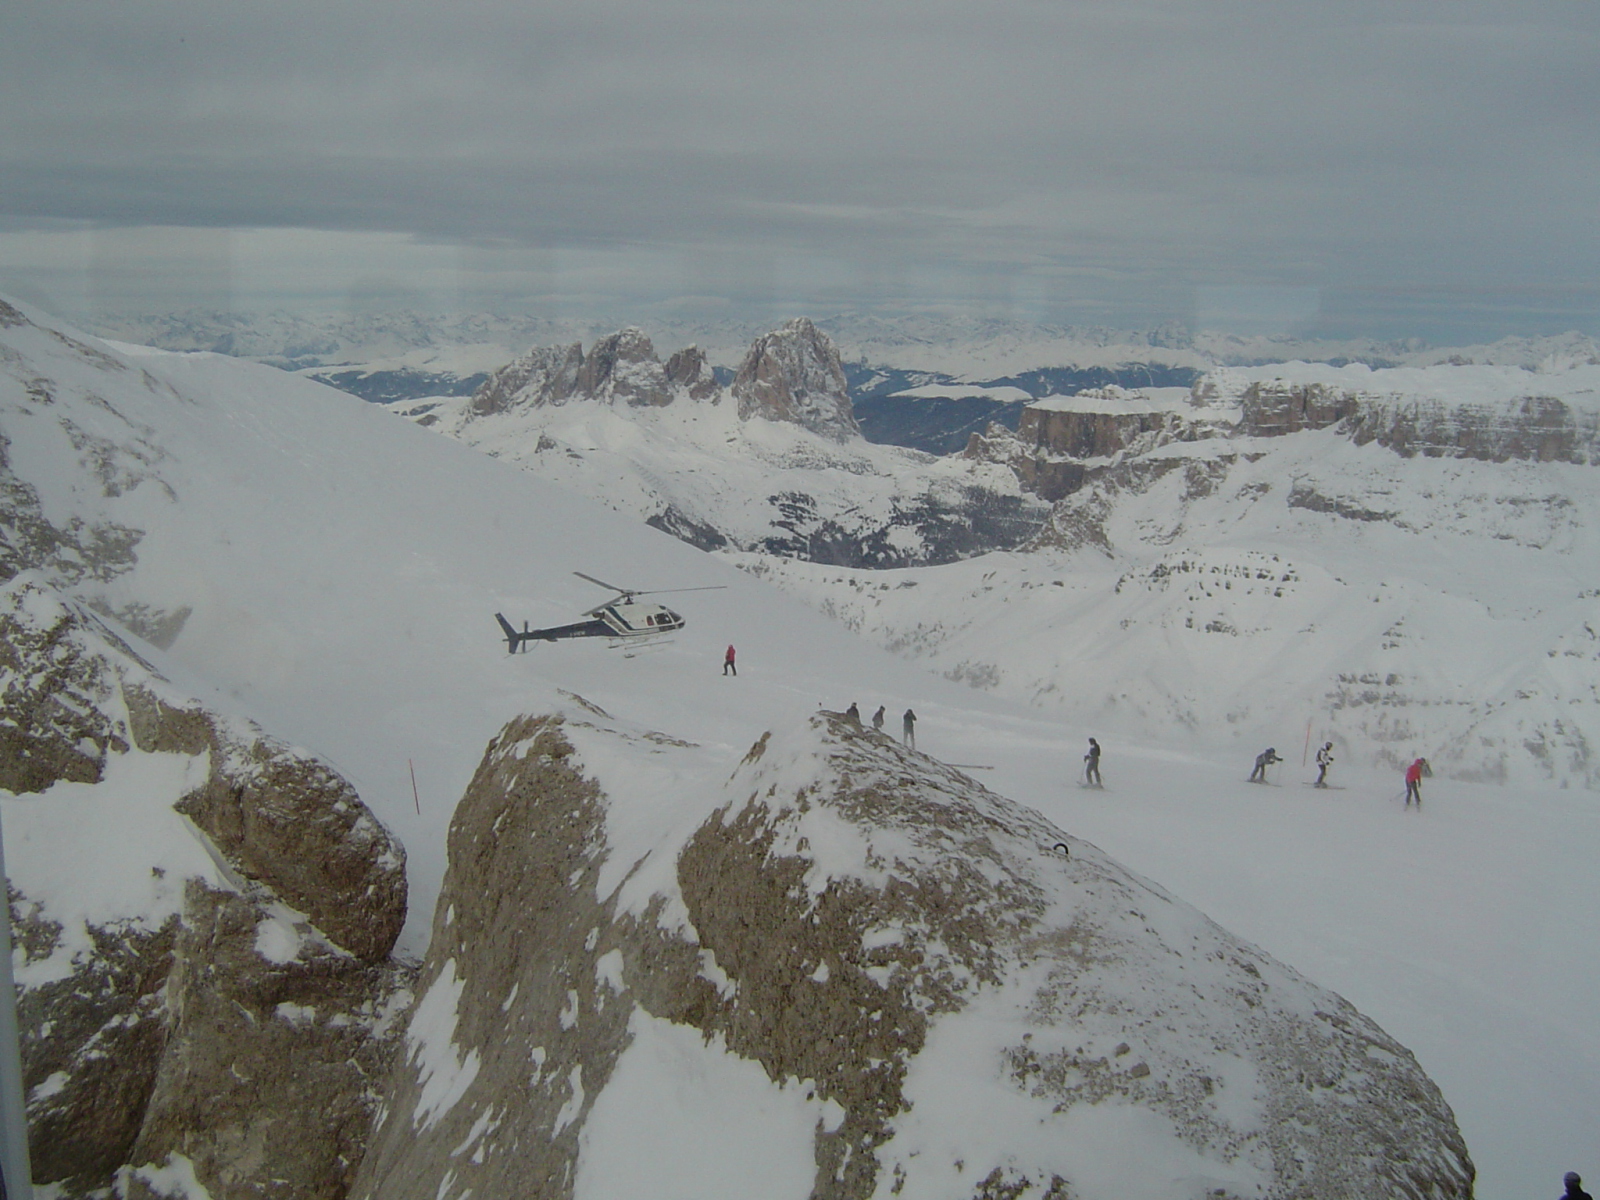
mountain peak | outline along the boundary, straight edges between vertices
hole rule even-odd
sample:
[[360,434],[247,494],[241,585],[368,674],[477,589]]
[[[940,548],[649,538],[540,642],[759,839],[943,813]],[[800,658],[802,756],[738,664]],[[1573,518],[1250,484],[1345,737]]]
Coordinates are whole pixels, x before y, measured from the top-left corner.
[[862,437],[854,415],[839,352],[830,338],[805,317],[797,317],[754,341],[731,385],[741,419],[759,415],[771,420],[795,422],[821,435],[841,442]]

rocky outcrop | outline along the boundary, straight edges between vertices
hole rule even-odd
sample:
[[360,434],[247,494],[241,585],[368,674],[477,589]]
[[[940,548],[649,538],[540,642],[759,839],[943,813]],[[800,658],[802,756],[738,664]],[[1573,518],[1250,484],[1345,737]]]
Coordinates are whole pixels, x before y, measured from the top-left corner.
[[409,996],[407,970],[353,959],[308,931],[293,954],[262,954],[261,928],[271,917],[259,899],[190,880],[166,986],[167,1040],[120,1187],[127,1200],[155,1200],[172,1195],[166,1178],[173,1164],[183,1162],[212,1197],[280,1197],[284,1200],[343,1200],[365,1152],[378,1096],[372,1082],[388,1073]]
[[580,343],[537,349],[492,373],[473,395],[467,412],[479,417],[507,411],[515,407],[555,405],[574,400],[591,400],[637,406],[668,405],[679,391],[693,399],[714,398],[719,389],[702,353],[695,346],[676,353],[665,366],[659,360],[650,339],[639,329],[630,327],[598,339],[585,357]]
[[[663,840],[612,864],[614,849],[662,800],[644,780],[672,772],[672,741],[579,717],[520,717],[492,742],[451,826],[450,865],[416,1008],[379,1132],[356,1185],[358,1196],[424,1200],[453,1195],[570,1197],[662,1134],[651,1121],[700,1121],[691,1076],[674,1074],[670,1092],[610,1098],[608,1087],[646,1088],[665,1046],[703,1065],[749,1062],[750,1107],[794,1114],[771,1118],[770,1137],[809,1143],[809,1180],[789,1179],[782,1190],[828,1200],[895,1194],[1088,1200],[1163,1190],[1178,1169],[1191,1193],[1220,1197],[1470,1197],[1474,1171],[1447,1105],[1408,1052],[1352,1008],[1073,838],[955,771],[834,713],[780,736],[763,735],[721,791],[688,810],[648,818]],[[1109,1179],[1097,1131],[1112,1112],[1150,1176]],[[693,1193],[696,1170],[725,1181],[727,1162],[687,1163],[688,1148],[674,1146],[672,1187]],[[611,792],[585,764],[621,759],[638,797]],[[965,1097],[990,1088],[1003,1117]]]
[[1407,458],[1414,456],[1464,458],[1495,462],[1520,461],[1600,465],[1600,413],[1580,411],[1555,397],[1527,396],[1505,405],[1472,404],[1448,405],[1439,401],[1418,400],[1404,403],[1363,405],[1349,422],[1350,436],[1359,445],[1373,440]]
[[[1111,403],[1112,397],[1092,393],[1076,398],[1072,406],[1030,405],[1023,409],[1017,429],[1017,439],[1034,450],[1078,460],[1107,457],[1129,450],[1137,451],[1194,436],[1181,413],[1140,404],[1137,395],[1118,394],[1115,399],[1121,403]],[[1095,406],[1088,402],[1103,397],[1108,403]]]
[[1440,398],[1371,394],[1321,384],[1280,381],[1250,383],[1240,396],[1241,418],[1237,433],[1250,436],[1275,436],[1338,425],[1356,444],[1378,443],[1404,457],[1422,456],[1475,459],[1482,461],[1566,462],[1589,465],[1600,463],[1600,413],[1579,410],[1556,396],[1527,395],[1502,403],[1450,402]]
[[576,387],[577,394],[608,402],[620,401],[634,406],[667,404],[673,399],[667,372],[657,358],[651,340],[638,328],[630,327],[597,340],[579,371]]
[[853,414],[848,387],[838,351],[829,338],[806,318],[797,318],[757,340],[746,354],[731,387],[741,418],[757,416],[770,420],[794,422],[832,440],[843,441],[862,436]]
[[1240,397],[1241,417],[1237,432],[1246,436],[1274,436],[1327,427],[1356,415],[1362,403],[1358,395],[1317,383],[1300,384],[1276,381],[1268,383],[1256,382],[1249,385]]
[[690,398],[696,400],[714,399],[721,390],[704,352],[698,347],[692,345],[673,354],[666,364],[666,376],[669,383],[686,389]]
[[1050,504],[1082,488],[1088,469],[1082,462],[1051,456],[1046,450],[1025,441],[1015,432],[992,422],[982,434],[972,433],[963,454],[968,459],[1005,465],[1013,471],[1023,489]]
[[[103,1192],[119,1174],[124,1195],[167,1195],[170,1171],[188,1171],[214,1197],[343,1197],[378,1099],[372,1085],[394,1049],[394,1010],[408,999],[409,970],[388,958],[405,916],[404,852],[336,772],[243,722],[221,717],[182,697],[93,615],[58,596],[36,574],[23,574],[0,591],[0,715],[7,791],[37,798],[8,813],[8,833],[33,849],[10,862],[24,1074],[36,1182],[56,1185],[64,1198]],[[63,844],[69,828],[73,866],[36,860],[41,847]]]
[[[1072,495],[1091,481],[1120,468],[1121,460],[1148,452],[1175,441],[1193,441],[1218,435],[1221,430],[1209,420],[1167,407],[1156,406],[1140,393],[1112,387],[1092,390],[1066,400],[1052,400],[1029,405],[1023,408],[1016,433],[992,423],[983,435],[973,434],[964,453],[969,458],[1009,465],[1025,490],[1053,503]],[[1093,460],[1119,460],[1108,464]]]

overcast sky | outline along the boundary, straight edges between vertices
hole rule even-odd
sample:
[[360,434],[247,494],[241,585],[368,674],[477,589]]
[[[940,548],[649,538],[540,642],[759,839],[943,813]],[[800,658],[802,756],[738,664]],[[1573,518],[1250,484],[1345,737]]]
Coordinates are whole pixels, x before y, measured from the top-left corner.
[[1600,331],[1600,2],[1593,0],[1308,1],[892,0],[587,0],[583,4],[178,0],[8,0],[0,19],[0,289],[62,309],[494,307],[534,312],[763,317],[805,311],[945,312],[1138,327],[1167,322],[1461,340],[1518,332]]

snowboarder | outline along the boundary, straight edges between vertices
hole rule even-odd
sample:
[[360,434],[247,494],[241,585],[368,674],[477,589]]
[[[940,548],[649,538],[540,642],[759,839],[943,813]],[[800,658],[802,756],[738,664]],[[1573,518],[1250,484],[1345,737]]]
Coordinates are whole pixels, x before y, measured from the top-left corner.
[[845,715],[855,726],[860,726],[861,722],[860,714],[857,704],[853,701],[846,710]]
[[736,677],[737,675],[736,662],[735,664],[736,654],[735,648],[731,643],[726,650],[724,659],[723,672],[724,676],[731,674]]
[[1267,783],[1265,773],[1268,766],[1283,761],[1280,757],[1276,755],[1275,748],[1269,747],[1255,759],[1254,768],[1249,778],[1249,782]]
[[1099,765],[1101,754],[1101,749],[1096,739],[1090,736],[1088,752],[1084,755],[1085,767],[1085,786],[1103,787]]
[[1406,792],[1405,806],[1409,807],[1414,801],[1420,811],[1421,799],[1420,782],[1425,775],[1431,776],[1431,769],[1425,758],[1419,757],[1408,767],[1405,774]]
[[884,727],[886,707],[881,704],[879,708],[874,714],[872,720],[872,725],[875,731],[881,732]]
[[903,716],[903,743],[913,749],[916,749],[915,736],[915,725],[917,718],[913,710],[908,707]]
[[1319,774],[1314,786],[1321,788],[1327,787],[1326,778],[1327,772],[1333,761],[1331,741],[1326,743],[1319,750],[1315,758],[1319,769]]
[[1568,1171],[1564,1177],[1565,1191],[1559,1200],[1592,1200],[1591,1195],[1581,1188],[1581,1178],[1576,1171]]

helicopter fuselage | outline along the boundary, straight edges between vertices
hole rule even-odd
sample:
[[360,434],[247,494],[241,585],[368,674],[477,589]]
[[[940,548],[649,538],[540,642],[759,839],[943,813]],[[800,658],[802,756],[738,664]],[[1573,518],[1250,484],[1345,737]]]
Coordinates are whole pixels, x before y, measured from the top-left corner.
[[[522,631],[517,631],[501,613],[495,615],[507,642],[509,652],[515,653],[531,641],[551,641],[590,636],[608,637],[613,643],[656,638],[683,628],[687,622],[683,616],[660,604],[638,601],[641,591],[619,588],[581,572],[573,572],[580,578],[603,587],[612,588],[617,594],[611,599],[584,614],[587,619],[567,625],[530,630],[525,622]],[[696,591],[721,590],[721,585],[706,587],[671,589],[665,591]]]

